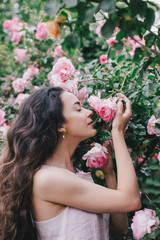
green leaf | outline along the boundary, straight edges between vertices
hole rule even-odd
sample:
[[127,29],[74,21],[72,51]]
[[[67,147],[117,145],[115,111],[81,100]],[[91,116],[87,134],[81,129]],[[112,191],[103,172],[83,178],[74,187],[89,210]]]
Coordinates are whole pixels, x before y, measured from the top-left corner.
[[155,123],[155,129],[157,134],[160,134],[160,124],[159,123]]
[[116,36],[116,40],[118,41],[122,40],[122,39],[124,36],[124,32],[122,30],[118,32]]
[[105,130],[103,130],[104,131],[101,131],[100,136],[100,140],[103,144],[103,142],[109,140],[111,137],[111,135],[109,131]]
[[103,26],[101,30],[102,36],[106,38],[107,39],[112,35],[116,26],[114,22],[110,20],[107,20],[105,24]]
[[155,19],[155,14],[153,9],[149,8],[147,8],[145,18],[144,23],[149,30],[154,23]]
[[125,60],[125,55],[120,55],[117,59],[117,63],[119,63]]
[[45,10],[48,17],[49,15],[49,18],[53,18],[55,16],[59,9],[60,5],[60,0],[49,0],[45,6]]
[[94,6],[90,8],[86,10],[86,12],[84,18],[85,23],[86,22],[91,20],[92,18],[93,16],[94,18],[94,14],[98,11],[98,8]]
[[113,13],[115,10],[115,4],[114,0],[106,0],[108,1],[104,0],[103,0],[100,5],[100,7],[104,12]]
[[64,4],[65,2],[66,7],[75,7],[77,5],[78,1],[76,0],[63,0]]
[[118,51],[122,51],[123,49],[123,44],[120,40],[120,42],[113,43],[115,44],[113,45],[116,50]]
[[160,118],[160,109],[157,109],[154,113],[154,114],[156,118],[156,119]]
[[148,108],[144,105],[140,105],[137,103],[133,103],[132,106],[133,111],[134,111],[138,114],[140,115],[145,113],[147,109]]

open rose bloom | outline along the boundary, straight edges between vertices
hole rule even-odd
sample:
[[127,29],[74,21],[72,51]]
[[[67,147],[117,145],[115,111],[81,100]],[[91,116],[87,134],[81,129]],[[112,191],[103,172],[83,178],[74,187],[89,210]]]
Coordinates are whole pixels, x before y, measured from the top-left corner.
[[112,121],[114,117],[117,110],[116,98],[100,99],[99,97],[91,96],[88,100],[88,101],[90,105],[103,120],[107,122]]
[[157,228],[155,227],[160,224],[158,217],[156,217],[155,211],[151,209],[146,209],[135,212],[135,214],[132,220],[131,228],[133,232],[133,238],[134,240],[138,240],[142,238],[145,234],[155,232],[153,231]]
[[76,75],[77,77],[78,73],[75,69],[72,63],[69,59],[65,57],[61,57],[61,59],[60,57],[54,66],[53,66],[52,70],[48,75],[48,79],[50,80],[50,84],[55,86],[56,87],[61,87],[65,90],[71,92],[75,94],[78,93],[77,86],[77,80]]
[[156,119],[154,115],[152,115],[148,122],[147,128],[148,134],[152,135],[156,134],[154,135],[160,136],[160,134],[157,133],[155,129],[155,125],[156,123],[160,124],[160,118]]
[[90,150],[84,155],[82,157],[83,160],[87,160],[86,165],[88,167],[95,168],[99,168],[104,167],[107,161],[108,155],[108,153],[107,148],[97,143],[95,143],[93,148]]

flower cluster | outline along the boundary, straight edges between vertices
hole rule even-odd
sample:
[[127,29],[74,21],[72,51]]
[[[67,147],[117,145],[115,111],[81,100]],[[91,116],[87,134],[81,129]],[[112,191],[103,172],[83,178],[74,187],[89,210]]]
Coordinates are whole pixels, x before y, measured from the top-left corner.
[[[125,47],[130,47],[131,50],[130,51],[131,56],[133,56],[135,52],[136,48],[139,48],[143,46],[144,44],[145,46],[145,41],[142,37],[142,39],[137,35],[135,35],[132,40],[130,37],[126,38],[123,38],[122,40]],[[116,39],[116,37],[117,33],[121,30],[120,29],[119,27],[115,27],[115,29],[113,35],[108,39],[108,43],[110,47],[114,48],[114,44],[118,42]],[[101,34],[101,28],[102,28],[104,24],[101,24],[97,26],[96,31],[96,32],[99,37],[103,36]],[[102,65],[101,61],[100,62]]]
[[132,220],[131,228],[133,232],[133,236],[134,240],[138,240],[144,236],[145,234],[154,232],[154,231],[160,223],[159,219],[160,218],[156,217],[156,214],[154,210],[144,208],[146,209],[135,212],[135,214]]
[[24,73],[22,78],[18,78],[12,82],[12,86],[15,92],[18,93],[23,92],[26,87],[30,84],[30,80],[39,73],[39,69],[35,67],[29,67]]
[[21,40],[25,35],[25,31],[21,30],[23,29],[27,29],[27,24],[22,22],[20,22],[18,18],[14,18],[10,20],[6,20],[3,24],[3,28],[8,34],[11,38],[11,41],[16,45],[18,45]]
[[93,146],[91,150],[90,150],[84,155],[82,157],[83,160],[87,160],[86,165],[88,167],[95,168],[99,168],[104,167],[107,161],[108,155],[107,155],[108,153],[107,148],[97,143],[94,143],[94,148]]
[[156,134],[154,135],[160,136],[160,134],[157,133],[155,128],[155,124],[157,123],[160,124],[160,118],[156,119],[157,118],[153,115],[152,115],[148,122],[147,128],[148,134],[152,135]]
[[112,121],[114,117],[117,110],[116,98],[101,99],[98,97],[94,96],[90,96],[88,100],[88,101],[90,105],[103,120],[107,122]]

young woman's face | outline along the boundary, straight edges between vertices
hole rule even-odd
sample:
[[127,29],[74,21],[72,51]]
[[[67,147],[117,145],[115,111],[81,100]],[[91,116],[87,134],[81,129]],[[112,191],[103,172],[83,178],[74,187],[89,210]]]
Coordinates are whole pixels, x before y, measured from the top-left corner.
[[66,135],[79,139],[81,141],[90,137],[91,137],[95,136],[96,132],[96,130],[94,129],[91,117],[93,113],[91,110],[86,109],[82,107],[80,102],[79,101],[76,97],[76,96],[71,93],[67,92],[63,92],[61,96],[61,97],[63,104],[63,115],[66,121],[64,125],[63,125],[67,132],[66,131]]

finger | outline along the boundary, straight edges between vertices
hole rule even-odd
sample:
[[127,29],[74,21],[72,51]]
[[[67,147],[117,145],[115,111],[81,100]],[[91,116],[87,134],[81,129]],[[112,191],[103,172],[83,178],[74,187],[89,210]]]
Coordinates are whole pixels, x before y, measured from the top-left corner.
[[121,99],[125,101],[126,105],[125,113],[126,112],[131,112],[131,102],[130,101],[124,94],[120,93],[119,92],[119,97],[120,95]]
[[117,113],[118,113],[122,114],[123,112],[123,104],[121,100],[119,100],[117,104]]

